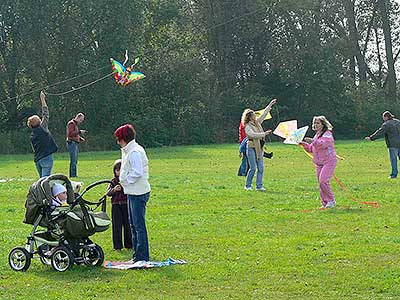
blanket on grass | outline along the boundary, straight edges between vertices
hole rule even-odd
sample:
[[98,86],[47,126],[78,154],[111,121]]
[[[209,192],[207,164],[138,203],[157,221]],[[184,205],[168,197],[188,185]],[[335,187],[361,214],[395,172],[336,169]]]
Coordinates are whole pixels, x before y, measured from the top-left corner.
[[131,261],[127,261],[123,262],[123,261],[116,262],[110,261],[106,261],[104,262],[104,266],[105,268],[114,269],[124,270],[131,269],[145,269],[152,268],[169,266],[179,264],[186,264],[186,261],[182,260],[176,260],[172,258],[169,258],[165,261],[139,261],[135,262]]

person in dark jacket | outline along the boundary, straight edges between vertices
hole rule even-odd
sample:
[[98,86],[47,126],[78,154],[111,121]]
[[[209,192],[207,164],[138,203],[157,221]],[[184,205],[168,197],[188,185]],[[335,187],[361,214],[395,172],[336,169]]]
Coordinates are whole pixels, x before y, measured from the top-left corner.
[[394,115],[388,111],[386,111],[381,115],[384,121],[380,128],[373,133],[372,135],[365,137],[365,140],[370,141],[377,139],[382,136],[384,136],[388,150],[391,166],[391,175],[387,178],[397,178],[398,172],[398,160],[400,157],[400,151],[399,153],[400,145],[400,121],[394,117]]
[[42,119],[37,115],[30,116],[27,120],[27,126],[32,129],[31,138],[31,143],[34,154],[34,160],[38,173],[40,177],[49,176],[52,172],[53,165],[54,161],[53,155],[58,149],[58,147],[48,128],[49,120],[49,111],[48,107],[46,103],[46,95],[42,90],[40,93],[40,97],[42,112]]
[[[113,249],[116,250],[120,250],[124,247],[128,249],[132,249],[132,239],[131,230],[128,217],[127,197],[124,193],[122,186],[120,185],[119,178],[121,166],[121,158],[115,161],[113,169],[114,174],[114,178],[112,179],[107,192],[107,195],[111,197],[112,211],[112,227]],[[124,234],[124,243],[122,243],[122,230]]]

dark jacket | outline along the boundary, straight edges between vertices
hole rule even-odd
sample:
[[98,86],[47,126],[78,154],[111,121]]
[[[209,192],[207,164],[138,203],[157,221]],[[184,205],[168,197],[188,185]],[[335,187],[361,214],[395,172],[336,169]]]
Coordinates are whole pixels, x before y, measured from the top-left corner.
[[118,177],[114,177],[111,181],[111,182],[108,188],[107,195],[111,197],[111,202],[114,206],[115,205],[127,204],[127,195],[125,195],[122,187],[121,185],[122,190],[118,192],[114,192],[113,189],[115,186],[119,184],[119,179]]
[[35,128],[32,128],[31,141],[32,146],[34,153],[34,161],[36,162],[45,157],[57,151],[58,147],[54,139],[48,129],[49,114],[48,109],[45,105],[42,109],[42,120],[41,125]]
[[371,140],[375,140],[379,138],[380,136],[384,135],[387,147],[390,148],[400,148],[400,121],[397,119],[392,119],[384,122],[379,129],[370,136]]

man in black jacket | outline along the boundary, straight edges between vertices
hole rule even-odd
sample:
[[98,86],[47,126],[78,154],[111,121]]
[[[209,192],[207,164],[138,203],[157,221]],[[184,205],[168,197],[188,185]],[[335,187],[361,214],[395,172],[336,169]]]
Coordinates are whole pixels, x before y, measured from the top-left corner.
[[398,159],[400,155],[399,151],[400,147],[400,121],[394,117],[395,116],[388,111],[385,111],[382,115],[384,121],[380,128],[373,133],[372,135],[365,137],[365,140],[372,141],[378,138],[383,135],[384,135],[389,154],[391,165],[391,175],[387,178],[396,178],[398,174]]
[[27,126],[32,129],[31,138],[31,143],[34,154],[34,161],[38,172],[40,177],[48,176],[52,173],[53,163],[53,155],[58,149],[58,147],[48,128],[49,118],[49,111],[46,102],[45,97],[46,99],[45,93],[41,90],[40,97],[41,104],[42,110],[42,120],[39,116],[35,115],[28,118],[27,122]]

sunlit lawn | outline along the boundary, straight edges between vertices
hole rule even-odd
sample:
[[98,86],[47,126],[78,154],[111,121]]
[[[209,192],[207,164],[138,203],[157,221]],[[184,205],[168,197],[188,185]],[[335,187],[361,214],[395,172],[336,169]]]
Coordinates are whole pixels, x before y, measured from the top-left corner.
[[[337,198],[338,207],[327,211],[319,211],[318,188],[312,162],[299,147],[274,143],[269,147],[274,153],[273,160],[265,160],[266,166],[264,181],[267,193],[243,191],[244,178],[236,176],[239,163],[237,145],[192,146],[148,149],[152,192],[147,212],[151,259],[163,260],[169,257],[186,260],[189,264],[156,269],[119,271],[96,267],[75,266],[65,273],[59,273],[35,260],[27,272],[13,272],[8,265],[8,253],[12,247],[24,244],[32,226],[22,223],[25,197],[29,187],[37,178],[31,155],[0,156],[0,179],[14,179],[0,184],[0,299],[247,299],[400,299],[400,239],[399,218],[400,202],[399,189],[400,179],[389,180],[389,160],[383,141],[370,143],[354,141],[337,143],[337,152],[346,159],[338,164],[336,175],[348,190],[345,194],[333,180],[332,185]],[[113,161],[121,154],[116,152],[81,153],[78,172],[82,181],[87,185],[100,179],[111,179]],[[112,250],[111,229],[92,237],[104,249],[107,260],[127,260],[132,257],[129,251],[116,252]],[[67,173],[69,161],[65,152],[56,155],[55,173]],[[379,202],[380,208],[362,207],[356,201]]]

